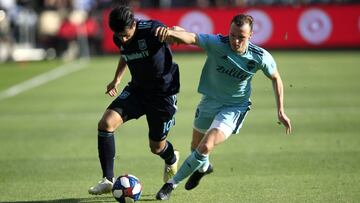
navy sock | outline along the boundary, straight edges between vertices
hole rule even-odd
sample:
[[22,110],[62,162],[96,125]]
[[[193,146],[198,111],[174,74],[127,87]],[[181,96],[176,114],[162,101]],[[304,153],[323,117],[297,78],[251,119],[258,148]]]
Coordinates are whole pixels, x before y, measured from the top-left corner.
[[104,178],[105,176],[108,180],[113,181],[114,173],[114,169],[115,149],[115,145],[114,134],[113,132],[109,132],[98,130],[98,152],[102,170]]
[[174,150],[172,144],[168,141],[166,141],[166,146],[164,148],[158,155],[164,160],[167,165],[171,165],[175,163],[176,161],[176,157],[174,153]]

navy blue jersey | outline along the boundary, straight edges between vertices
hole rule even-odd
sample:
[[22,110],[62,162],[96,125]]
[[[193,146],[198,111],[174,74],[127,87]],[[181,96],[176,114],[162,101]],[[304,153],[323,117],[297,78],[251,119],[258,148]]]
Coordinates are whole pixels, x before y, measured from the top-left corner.
[[117,35],[113,35],[114,43],[119,47],[122,57],[126,62],[129,68],[132,78],[129,84],[131,86],[137,90],[145,94],[163,95],[164,96],[172,95],[178,93],[179,89],[179,74],[178,65],[172,61],[172,54],[168,44],[159,41],[159,40],[155,35],[155,29],[160,26],[165,26],[161,23],[154,20],[139,20],[136,24],[136,30],[133,36],[128,43],[123,44]]

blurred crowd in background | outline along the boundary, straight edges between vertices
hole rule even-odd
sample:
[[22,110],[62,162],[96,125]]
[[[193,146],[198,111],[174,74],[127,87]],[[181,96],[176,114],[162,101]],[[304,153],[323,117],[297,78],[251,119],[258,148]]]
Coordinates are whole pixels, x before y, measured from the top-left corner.
[[[24,0],[0,0],[0,62],[11,60],[28,60],[60,57],[66,60],[70,60],[75,58],[82,54],[91,55],[96,55],[101,54],[101,47],[102,31],[101,26],[103,9],[108,8],[117,1],[111,0]],[[330,4],[357,3],[359,0],[133,0],[128,2],[129,6],[143,8],[167,8],[190,7],[198,7],[202,8],[211,7],[242,7],[264,5],[290,5],[315,4]]]

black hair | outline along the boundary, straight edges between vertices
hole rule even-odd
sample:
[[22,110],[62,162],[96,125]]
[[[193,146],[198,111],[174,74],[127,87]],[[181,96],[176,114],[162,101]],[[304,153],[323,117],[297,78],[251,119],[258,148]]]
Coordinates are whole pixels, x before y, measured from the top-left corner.
[[253,27],[253,17],[249,15],[243,14],[239,14],[235,16],[234,16],[231,22],[231,23],[235,23],[236,25],[240,27],[241,26],[247,23],[248,23],[250,27],[250,31],[252,31]]
[[127,28],[131,27],[133,24],[135,20],[133,11],[128,7],[126,6],[118,6],[114,8],[113,8],[109,16],[109,25],[112,31],[117,32],[122,32]]

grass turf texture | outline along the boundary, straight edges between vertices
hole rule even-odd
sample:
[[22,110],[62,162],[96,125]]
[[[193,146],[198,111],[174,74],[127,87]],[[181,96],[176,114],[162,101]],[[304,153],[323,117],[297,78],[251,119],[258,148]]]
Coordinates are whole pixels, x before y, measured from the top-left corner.
[[[185,202],[326,202],[360,202],[360,114],[359,51],[333,52],[273,52],[283,79],[285,90],[285,109],[292,121],[294,133],[287,137],[283,127],[277,124],[274,98],[270,81],[259,71],[253,81],[252,108],[239,135],[233,136],[223,144],[218,146],[210,157],[216,171],[203,180],[199,187],[190,192],[184,190],[184,182],[174,191],[168,203]],[[97,155],[97,122],[112,99],[104,94],[106,85],[113,77],[118,57],[93,58],[86,68],[15,96],[0,101],[0,202],[67,202],[71,203],[86,202],[115,202],[111,195],[94,197],[87,194],[87,188],[100,180],[101,172]],[[147,126],[144,118],[124,124],[116,133],[116,174],[129,173],[136,175],[143,183],[143,195],[139,202],[155,201],[155,194],[162,185],[162,171],[163,163],[160,158],[151,154],[147,141]],[[170,139],[176,148],[181,151],[181,163],[188,154],[191,137],[194,110],[200,97],[196,90],[202,65],[205,59],[204,54],[175,54],[175,60],[180,64],[181,76],[181,92],[178,96],[178,104],[179,110],[176,116],[176,125],[171,131]],[[60,61],[14,64],[0,64],[0,92],[13,85],[56,67]],[[121,85],[122,88],[129,79],[128,72]]]

